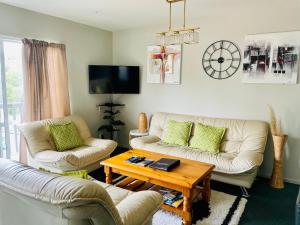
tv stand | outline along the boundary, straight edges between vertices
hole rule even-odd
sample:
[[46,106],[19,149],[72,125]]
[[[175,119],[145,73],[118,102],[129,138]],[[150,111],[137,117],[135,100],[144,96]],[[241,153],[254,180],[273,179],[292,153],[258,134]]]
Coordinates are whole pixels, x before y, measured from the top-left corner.
[[115,119],[118,114],[120,114],[120,110],[115,108],[126,106],[124,105],[126,104],[114,103],[112,101],[107,103],[96,105],[101,108],[101,107],[105,107],[103,119],[108,121],[108,124],[103,125],[98,128],[98,132],[100,133],[101,131],[101,137],[104,137],[103,131],[106,131],[109,135],[109,137],[112,141],[114,138],[114,134],[119,131],[120,131],[120,127],[125,125],[125,123],[123,121]]

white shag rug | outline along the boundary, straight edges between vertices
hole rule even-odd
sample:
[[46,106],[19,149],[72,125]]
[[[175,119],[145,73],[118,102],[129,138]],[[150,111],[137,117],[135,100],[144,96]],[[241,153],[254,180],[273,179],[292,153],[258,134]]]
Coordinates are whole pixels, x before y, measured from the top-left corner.
[[[239,201],[235,203],[239,203],[234,207],[233,206],[238,197],[236,196],[212,190],[210,204],[209,202],[210,213],[208,217],[197,221],[196,225],[238,225],[243,212],[247,203],[247,199],[241,197]],[[159,210],[153,217],[153,225],[181,225],[182,221],[180,217],[174,214],[167,212],[163,210]],[[229,213],[229,218],[227,217]]]

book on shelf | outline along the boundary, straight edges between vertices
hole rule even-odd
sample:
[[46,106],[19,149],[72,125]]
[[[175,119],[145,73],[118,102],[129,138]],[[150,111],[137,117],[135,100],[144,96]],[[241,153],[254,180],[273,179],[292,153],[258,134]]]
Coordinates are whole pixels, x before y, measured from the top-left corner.
[[183,201],[183,197],[182,193],[177,191],[166,188],[156,185],[153,186],[149,189],[155,191],[156,191],[163,195],[163,198],[164,204],[177,208],[181,205]]
[[183,198],[181,198],[177,200],[172,203],[171,206],[177,208],[183,203]]

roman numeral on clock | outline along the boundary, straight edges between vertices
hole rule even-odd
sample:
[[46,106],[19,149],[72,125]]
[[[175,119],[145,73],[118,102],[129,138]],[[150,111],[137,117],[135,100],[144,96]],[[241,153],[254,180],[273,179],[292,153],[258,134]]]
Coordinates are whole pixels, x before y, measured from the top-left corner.
[[219,71],[219,76],[218,76],[220,80],[222,77],[222,71]]
[[212,69],[211,65],[209,65],[203,68],[206,70],[206,71]]

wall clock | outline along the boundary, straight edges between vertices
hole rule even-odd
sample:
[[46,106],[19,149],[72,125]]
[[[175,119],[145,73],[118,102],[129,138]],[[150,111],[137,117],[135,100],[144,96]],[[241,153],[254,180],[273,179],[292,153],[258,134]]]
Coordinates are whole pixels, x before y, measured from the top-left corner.
[[239,49],[233,42],[225,40],[221,40],[216,42],[215,42],[208,47],[205,52],[202,59],[202,64],[206,74],[215,79],[225,79],[230,77],[235,74],[239,67],[241,62],[241,55]]

